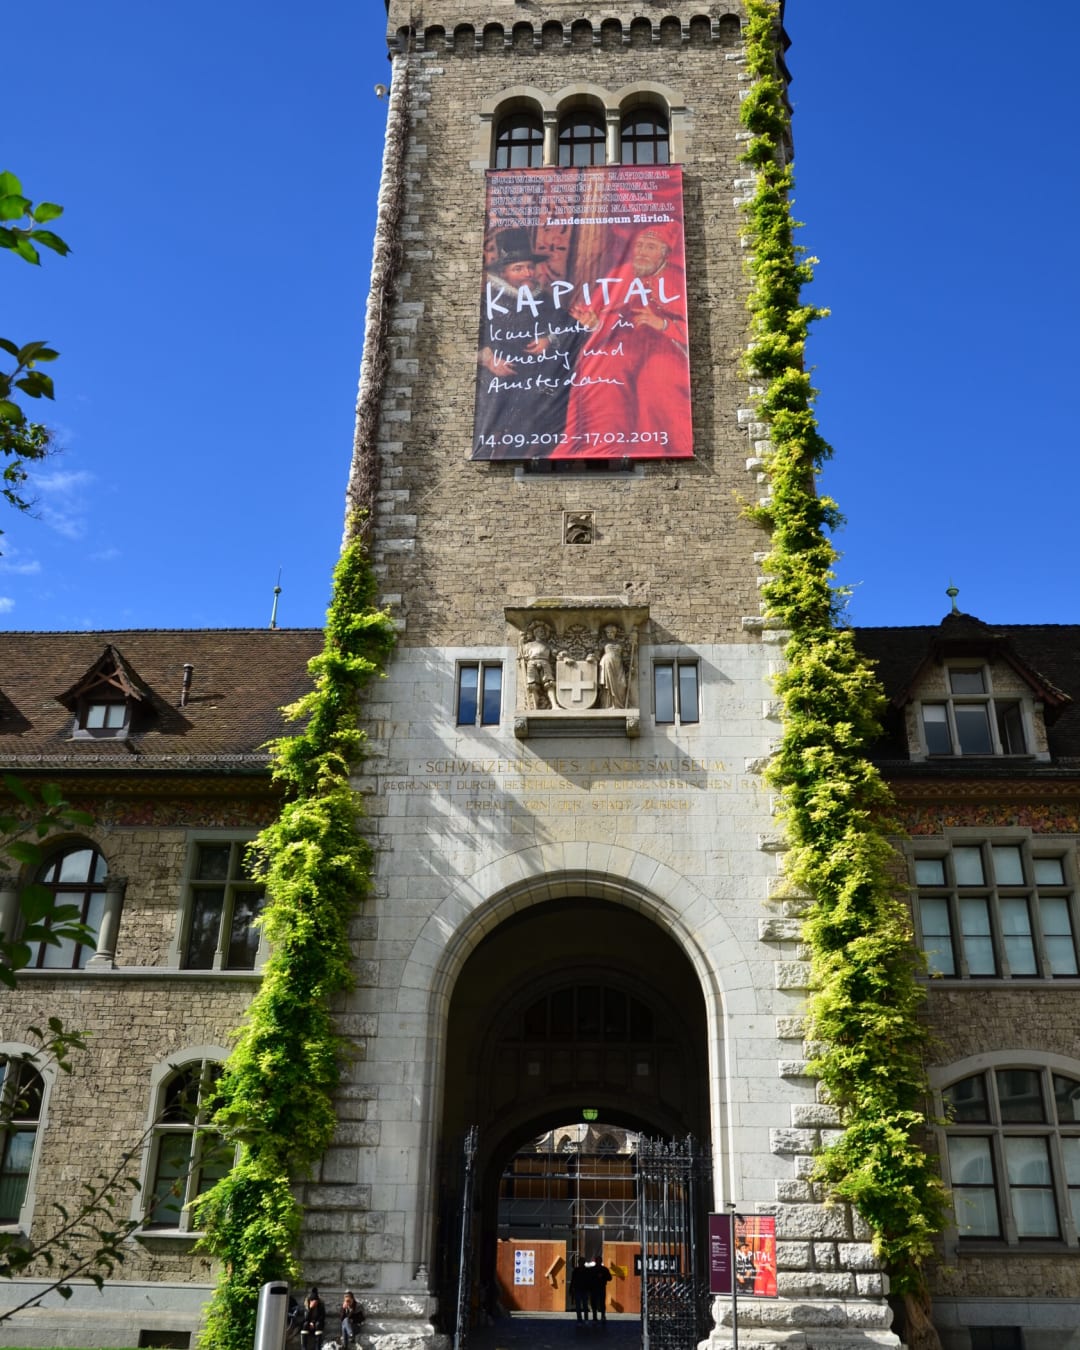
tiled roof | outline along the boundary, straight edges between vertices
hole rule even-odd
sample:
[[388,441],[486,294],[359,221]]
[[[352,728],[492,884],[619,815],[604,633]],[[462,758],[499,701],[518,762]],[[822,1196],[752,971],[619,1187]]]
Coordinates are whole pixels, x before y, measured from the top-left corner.
[[[289,729],[278,710],[311,688],[306,662],[322,648],[322,632],[316,629],[251,630],[137,630],[113,632],[0,632],[0,767],[40,768],[209,769],[261,768],[265,762],[264,742]],[[148,694],[149,707],[129,737],[72,739],[73,713],[57,700],[80,682],[111,645]],[[185,663],[194,667],[185,707],[180,705]]]
[[[856,641],[861,651],[876,663],[877,672],[890,699],[902,694],[910,685],[914,675],[936,644],[957,640],[976,640],[982,636],[1000,642],[1007,639],[1010,652],[1048,687],[1071,698],[1055,716],[1048,712],[1048,738],[1053,761],[1068,761],[1071,769],[1080,761],[1080,625],[986,625],[968,615],[948,615],[941,624],[905,627],[862,627],[854,629]],[[908,758],[901,711],[893,707],[886,718],[885,735],[876,749],[878,757],[900,760]]]

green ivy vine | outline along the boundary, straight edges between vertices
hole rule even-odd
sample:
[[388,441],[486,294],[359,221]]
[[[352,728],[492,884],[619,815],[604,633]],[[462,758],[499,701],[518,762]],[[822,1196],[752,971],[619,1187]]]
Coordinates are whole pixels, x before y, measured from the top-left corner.
[[835,502],[815,491],[816,478],[832,450],[819,433],[813,408],[815,392],[804,362],[808,326],[826,312],[800,301],[801,287],[812,279],[812,262],[796,244],[791,209],[792,171],[783,154],[789,117],[777,57],[779,20],[777,0],[747,0],[746,56],[752,83],[741,107],[742,122],[751,135],[742,159],[756,171],[756,189],[746,208],[751,281],[751,341],[746,365],[761,391],[757,410],[769,429],[771,498],[750,513],[772,532],[764,597],[767,614],[789,632],[778,690],[782,703],[782,740],[768,773],[779,794],[789,845],[784,871],[793,893],[809,896],[803,931],[812,964],[806,1035],[818,1048],[811,1067],[840,1113],[844,1132],[820,1153],[816,1174],[834,1196],[855,1206],[871,1229],[875,1248],[890,1270],[894,1290],[918,1294],[926,1288],[922,1271],[943,1221],[946,1193],[923,1144],[927,1088],[919,961],[899,880],[902,867],[889,840],[897,832],[890,791],[867,757],[866,746],[877,736],[884,699],[875,676],[842,623],[845,594],[834,585],[835,552],[828,533],[841,521]]
[[215,1092],[212,1127],[240,1146],[235,1167],[197,1202],[196,1223],[205,1231],[198,1248],[221,1259],[222,1271],[200,1342],[204,1350],[248,1350],[253,1345],[259,1288],[269,1279],[296,1278],[301,1209],[290,1188],[326,1152],[336,1125],[333,1097],[342,1045],[332,1023],[331,998],[351,985],[348,922],[369,889],[373,851],[356,826],[363,805],[350,783],[350,771],[363,753],[364,734],[358,727],[359,698],[366,684],[381,671],[395,639],[389,614],[375,607],[376,583],[367,558],[365,531],[358,530],[336,566],[322,652],[309,663],[315,689],[285,711],[305,729],[272,743],[273,777],[286,791],[279,817],[251,845],[257,875],[265,882],[267,899],[261,922],[272,949],[261,984]]

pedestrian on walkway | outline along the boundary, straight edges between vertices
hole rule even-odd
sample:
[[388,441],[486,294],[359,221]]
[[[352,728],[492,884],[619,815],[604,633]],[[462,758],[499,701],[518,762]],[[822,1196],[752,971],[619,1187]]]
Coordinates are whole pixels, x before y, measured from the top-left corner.
[[600,1320],[606,1322],[606,1288],[612,1277],[610,1272],[602,1260],[593,1264],[589,1270],[589,1292],[593,1320]]
[[579,1255],[576,1259],[569,1282],[569,1291],[574,1306],[578,1323],[588,1320],[591,1284],[589,1274],[585,1266],[583,1257]]

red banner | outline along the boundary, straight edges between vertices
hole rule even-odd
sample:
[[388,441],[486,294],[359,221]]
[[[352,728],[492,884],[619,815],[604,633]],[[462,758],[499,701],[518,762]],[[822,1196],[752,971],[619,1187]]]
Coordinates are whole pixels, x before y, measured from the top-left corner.
[[693,455],[681,167],[667,164],[489,171],[472,459],[685,458]]
[[769,1216],[748,1216],[736,1215],[734,1265],[736,1288],[739,1297],[777,1297],[775,1217]]

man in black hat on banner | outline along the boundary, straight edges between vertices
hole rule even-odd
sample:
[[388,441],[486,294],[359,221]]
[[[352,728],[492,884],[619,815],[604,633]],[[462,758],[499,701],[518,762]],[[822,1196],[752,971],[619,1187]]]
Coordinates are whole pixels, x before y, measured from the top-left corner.
[[473,451],[473,459],[544,458],[556,449],[564,429],[569,392],[568,383],[576,350],[588,333],[568,312],[554,308],[551,295],[537,274],[537,266],[543,259],[534,250],[528,228],[501,229],[494,237],[495,254],[487,269],[481,308]]

